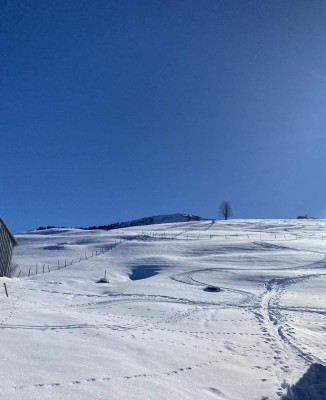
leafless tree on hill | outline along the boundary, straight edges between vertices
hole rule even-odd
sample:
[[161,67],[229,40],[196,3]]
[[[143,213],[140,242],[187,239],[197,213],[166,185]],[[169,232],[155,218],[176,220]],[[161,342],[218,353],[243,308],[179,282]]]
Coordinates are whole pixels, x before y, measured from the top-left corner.
[[227,201],[223,201],[220,205],[219,209],[219,213],[226,221],[232,214],[232,210],[230,205]]

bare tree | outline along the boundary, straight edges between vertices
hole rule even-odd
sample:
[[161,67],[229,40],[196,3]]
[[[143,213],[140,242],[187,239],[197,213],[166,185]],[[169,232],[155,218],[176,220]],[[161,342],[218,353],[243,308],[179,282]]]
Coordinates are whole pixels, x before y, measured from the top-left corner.
[[232,214],[232,210],[230,205],[227,201],[223,201],[220,205],[219,209],[219,213],[226,221]]
[[18,264],[14,264],[11,260],[7,273],[6,277],[12,278],[18,267]]

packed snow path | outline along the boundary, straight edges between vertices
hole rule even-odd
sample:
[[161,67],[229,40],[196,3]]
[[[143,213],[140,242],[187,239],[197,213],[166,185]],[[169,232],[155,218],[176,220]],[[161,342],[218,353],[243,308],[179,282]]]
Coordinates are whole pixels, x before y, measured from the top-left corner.
[[[19,245],[14,258],[21,277],[6,281],[9,292],[8,299],[3,291],[0,309],[0,332],[2,343],[0,398],[13,399],[145,399],[279,399],[287,395],[292,399],[326,399],[322,383],[318,382],[318,390],[310,385],[290,391],[307,370],[319,377],[326,360],[324,340],[326,317],[326,221],[233,220],[217,222],[204,221],[149,226],[147,231],[136,227],[110,231],[50,230],[17,235]],[[219,287],[222,291],[212,292],[203,290],[209,285]],[[109,283],[98,283],[106,271]]]

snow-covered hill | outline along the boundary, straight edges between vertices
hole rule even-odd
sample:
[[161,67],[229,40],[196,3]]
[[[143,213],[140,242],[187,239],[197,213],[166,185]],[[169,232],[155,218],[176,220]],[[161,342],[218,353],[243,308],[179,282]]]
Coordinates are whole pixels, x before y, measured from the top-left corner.
[[[9,298],[3,292],[0,307],[0,330],[2,347],[0,387],[1,399],[99,399],[232,399],[237,400],[286,399],[326,399],[325,379],[326,273],[326,220],[233,220],[215,222],[209,221],[178,222],[141,227],[132,227],[110,231],[53,229],[16,235],[19,245],[15,253],[15,261],[19,266],[20,277],[11,280],[0,278],[7,284]],[[220,292],[205,291],[208,285],[220,287]],[[109,283],[98,283],[106,272]]]
[[[141,226],[157,224],[175,223],[179,222],[202,221],[207,221],[207,219],[195,215],[187,214],[176,213],[174,214],[160,215],[141,218],[129,221],[113,223],[111,224],[97,226],[93,226],[85,228],[85,227],[79,229],[92,230],[97,229],[106,230],[119,229],[129,227]],[[56,228],[54,227],[41,227],[36,230],[46,230],[50,228]]]

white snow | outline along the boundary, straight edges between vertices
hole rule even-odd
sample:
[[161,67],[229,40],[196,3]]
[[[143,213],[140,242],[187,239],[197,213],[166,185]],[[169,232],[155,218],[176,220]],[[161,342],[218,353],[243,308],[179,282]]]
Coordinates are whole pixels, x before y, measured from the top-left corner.
[[[326,220],[232,220],[215,222],[210,221],[184,222],[137,227],[109,231],[53,229],[16,235],[19,245],[15,250],[14,261],[19,265],[20,277],[12,279],[0,278],[8,286],[9,298],[2,290],[0,310],[1,360],[0,399],[88,399],[199,399],[261,400],[266,399],[326,399],[325,375],[326,289]],[[222,292],[211,292],[203,290],[209,285],[220,287]],[[97,283],[106,274],[109,283]]]

